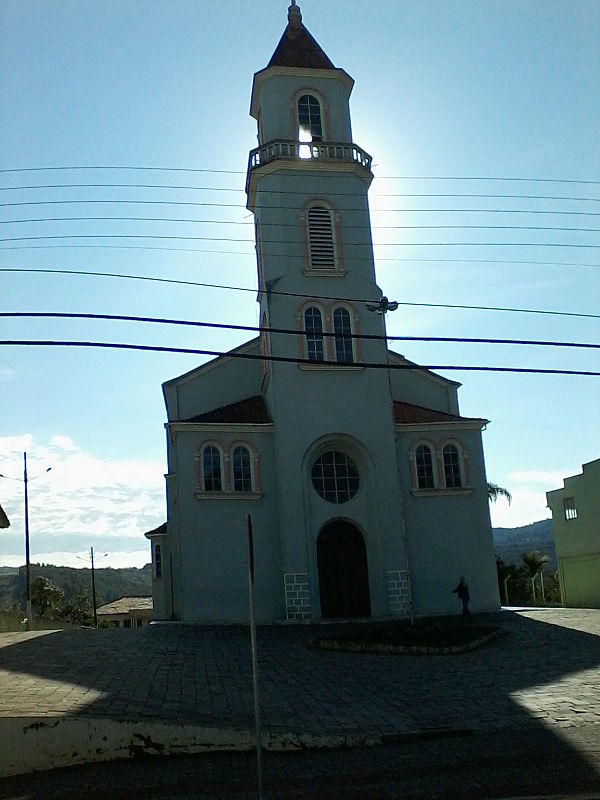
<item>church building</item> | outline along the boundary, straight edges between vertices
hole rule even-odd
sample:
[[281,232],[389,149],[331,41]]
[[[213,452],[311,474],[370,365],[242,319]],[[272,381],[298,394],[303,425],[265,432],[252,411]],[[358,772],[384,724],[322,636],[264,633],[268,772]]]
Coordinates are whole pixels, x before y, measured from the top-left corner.
[[254,533],[255,603],[258,621],[298,621],[459,613],[453,590],[461,576],[467,577],[474,611],[497,609],[499,602],[481,435],[486,419],[460,417],[457,396],[459,384],[412,363],[386,347],[384,314],[387,302],[376,282],[367,192],[373,178],[370,155],[353,141],[349,109],[353,78],[334,65],[303,24],[300,9],[292,0],[286,29],[268,65],[254,75],[250,113],[257,121],[259,146],[250,152],[246,185],[247,205],[255,220],[261,334],[224,355],[163,384],[168,420],[167,524],[152,531],[154,618],[190,622],[247,622],[248,616],[246,517],[251,513]]

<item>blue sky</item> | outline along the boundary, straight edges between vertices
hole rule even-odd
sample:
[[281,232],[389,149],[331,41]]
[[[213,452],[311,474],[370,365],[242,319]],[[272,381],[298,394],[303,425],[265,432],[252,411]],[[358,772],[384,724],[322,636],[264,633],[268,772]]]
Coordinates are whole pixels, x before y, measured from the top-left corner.
[[[596,2],[379,2],[369,8],[359,0],[302,1],[304,22],[333,61],[357,80],[351,103],[354,141],[373,155],[376,178],[370,191],[378,282],[388,297],[405,302],[504,306],[594,314],[600,309],[600,236],[597,231],[560,231],[555,228],[600,228],[600,93],[600,5]],[[108,239],[42,239],[0,242],[0,268],[103,271],[256,287],[251,225],[242,192],[248,152],[256,143],[255,123],[248,114],[252,74],[266,65],[285,27],[287,1],[239,2],[34,2],[5,0],[0,9],[0,203],[38,203],[0,207],[0,238],[127,235],[213,237],[206,240]],[[193,356],[79,350],[0,347],[0,473],[19,477],[24,449],[29,452],[31,476],[53,467],[31,485],[31,558],[74,564],[90,545],[109,553],[106,564],[143,564],[149,556],[143,532],[164,520],[165,416],[160,384],[203,360]],[[514,503],[491,508],[495,525],[521,525],[548,515],[543,494],[600,454],[600,378],[445,372],[462,383],[461,413],[492,420],[484,436],[488,477],[513,491]],[[69,311],[173,317],[252,325],[258,320],[254,293],[105,278],[0,272],[0,311]],[[599,319],[402,306],[388,318],[389,335],[477,336],[600,342]],[[130,342],[225,350],[248,338],[239,333],[110,322],[1,319],[2,339],[63,338]],[[497,346],[400,343],[397,348],[411,359],[432,364],[482,364],[600,370],[596,351]],[[0,564],[23,563],[22,484],[0,479],[0,501],[14,524],[0,535]],[[98,170],[9,172],[18,169],[59,166],[164,167],[226,172]],[[151,184],[162,187],[21,188],[70,183]],[[201,206],[107,203],[92,200],[166,201],[222,204]],[[108,216],[109,220],[38,221],[45,217]],[[465,181],[465,177],[517,177],[544,181]],[[430,228],[449,225],[512,226],[508,229]],[[155,217],[161,222],[116,220],[118,216]],[[435,197],[431,195],[484,194],[504,197]],[[546,227],[552,230],[519,230],[513,226]],[[166,217],[198,221],[164,222]]]

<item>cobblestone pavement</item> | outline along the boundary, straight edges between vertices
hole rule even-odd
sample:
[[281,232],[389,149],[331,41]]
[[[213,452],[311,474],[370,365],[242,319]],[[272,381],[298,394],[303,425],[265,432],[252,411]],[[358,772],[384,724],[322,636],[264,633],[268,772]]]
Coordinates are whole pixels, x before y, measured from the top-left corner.
[[[258,629],[262,724],[267,731],[324,734],[405,734],[381,747],[265,755],[267,798],[300,798],[483,798],[585,792],[600,799],[600,610],[557,610],[505,611],[479,619],[482,623],[502,625],[508,635],[475,652],[444,656],[399,656],[326,652],[308,648],[309,640],[330,630],[324,626],[271,626]],[[236,627],[155,626],[145,630],[79,630],[44,633],[0,634],[0,716],[87,716],[129,720],[153,719],[210,726],[252,728],[253,710],[248,628]],[[255,760],[251,752],[191,756],[139,757],[128,761],[72,767],[0,780],[0,798],[14,800],[96,798],[256,798]]]
[[[556,609],[485,615],[484,623],[496,622],[506,629],[508,635],[472,653],[442,656],[403,656],[326,652],[308,648],[310,638],[327,630],[325,626],[264,626],[258,632],[261,701],[264,729],[275,732],[359,735],[415,731],[447,727],[481,730],[518,727],[539,721],[564,728],[600,723],[600,612]],[[0,634],[0,716],[91,715],[124,720],[153,719],[209,726],[253,728],[253,702],[248,628],[240,627],[154,626],[143,630],[71,630],[45,634]]]

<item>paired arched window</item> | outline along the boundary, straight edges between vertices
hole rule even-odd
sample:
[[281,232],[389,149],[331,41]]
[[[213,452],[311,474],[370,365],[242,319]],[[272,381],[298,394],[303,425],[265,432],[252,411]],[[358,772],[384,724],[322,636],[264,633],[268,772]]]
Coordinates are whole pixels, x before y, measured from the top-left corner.
[[304,357],[311,362],[335,361],[341,364],[355,364],[355,357],[353,337],[353,314],[346,306],[338,306],[333,308],[325,313],[322,308],[316,305],[311,305],[304,309],[298,319],[301,321],[304,344]]
[[228,450],[223,451],[219,445],[210,442],[201,447],[198,459],[198,496],[205,496],[216,493],[256,493],[260,491],[256,486],[258,479],[255,475],[257,457],[250,446],[243,444],[232,444]]
[[443,463],[445,484],[446,488],[461,488],[463,484],[462,481],[460,459],[458,448],[453,444],[446,444],[443,449]]
[[314,95],[308,94],[303,94],[298,99],[297,107],[298,121],[298,140],[301,142],[317,142],[323,140],[321,106],[319,101]]
[[304,311],[304,326],[305,330],[307,358],[311,361],[320,362],[324,360],[323,331],[323,324],[321,311],[318,307],[311,306]]
[[313,204],[306,210],[306,225],[309,262],[310,270],[336,270],[336,250],[334,232],[334,220],[332,210],[321,204]]
[[202,471],[202,487],[205,492],[221,492],[223,483],[222,478],[221,455],[219,449],[213,445],[208,445],[203,448],[201,457]]
[[409,457],[412,461],[411,471],[413,488],[420,490],[444,490],[463,489],[469,486],[468,470],[466,463],[467,456],[459,443],[448,441],[437,444],[426,441],[421,441],[414,444],[409,453]]
[[415,449],[415,462],[417,481],[417,487],[420,489],[431,489],[435,487],[433,459],[431,448],[427,445],[421,444]]

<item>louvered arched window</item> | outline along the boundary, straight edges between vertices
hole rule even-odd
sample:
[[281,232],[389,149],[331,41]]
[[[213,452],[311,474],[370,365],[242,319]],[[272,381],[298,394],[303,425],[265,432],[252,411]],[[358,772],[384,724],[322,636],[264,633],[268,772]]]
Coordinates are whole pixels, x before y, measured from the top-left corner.
[[311,361],[321,362],[324,358],[322,313],[319,308],[313,306],[306,309],[304,313],[304,322],[306,341],[306,348],[307,358]]
[[306,211],[306,221],[310,267],[313,270],[334,270],[336,266],[336,254],[334,236],[334,222],[331,210],[322,205],[313,205]]
[[337,307],[333,313],[333,329],[335,345],[336,360],[341,363],[353,363],[353,354],[352,329],[350,312],[344,307]]

